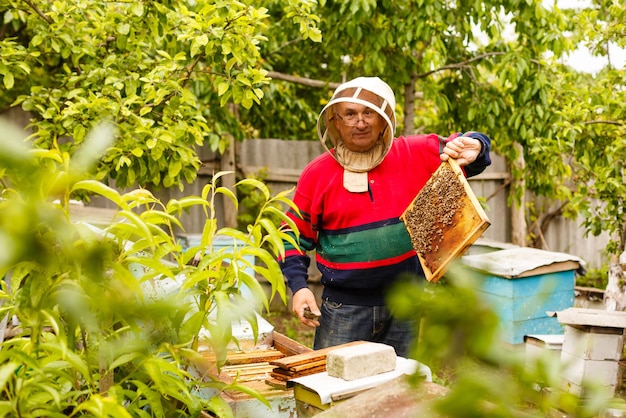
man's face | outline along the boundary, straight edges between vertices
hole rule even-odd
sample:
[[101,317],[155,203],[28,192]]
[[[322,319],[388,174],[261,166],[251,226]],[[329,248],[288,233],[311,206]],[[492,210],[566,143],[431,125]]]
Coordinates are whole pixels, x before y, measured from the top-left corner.
[[342,102],[335,105],[335,112],[334,123],[347,149],[354,152],[366,152],[373,148],[382,132],[386,126],[386,122],[377,112],[366,106],[359,104]]

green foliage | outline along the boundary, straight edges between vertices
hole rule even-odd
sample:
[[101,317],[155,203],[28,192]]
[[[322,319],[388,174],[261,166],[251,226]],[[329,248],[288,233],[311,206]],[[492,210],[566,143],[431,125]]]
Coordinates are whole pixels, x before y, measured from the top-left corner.
[[[325,81],[338,81],[362,75],[377,75],[389,82],[396,92],[399,113],[406,104],[405,87],[410,86],[422,93],[425,106],[436,104],[437,110],[435,117],[417,121],[417,126],[425,125],[429,131],[450,132],[469,127],[488,131],[501,141],[505,153],[510,141],[536,137],[542,127],[528,118],[546,117],[546,89],[550,84],[549,61],[543,58],[547,50],[559,55],[571,45],[560,35],[567,22],[558,10],[548,11],[538,2],[441,2],[408,0],[375,2],[363,1],[326,1],[320,2],[316,12],[321,16],[320,27],[324,36],[323,42],[306,46],[299,42],[289,42],[294,37],[281,27],[269,28],[269,42],[263,45],[263,55],[273,70]],[[307,102],[296,113],[310,107],[318,111],[328,98],[328,92],[315,93],[308,89],[298,89],[300,102]],[[527,119],[525,124],[507,127],[506,121],[516,112]],[[504,34],[508,24],[514,25],[517,38],[512,40]],[[286,105],[283,95],[278,104],[271,100],[270,113]],[[275,131],[291,129],[292,124],[274,126]],[[407,126],[404,131],[412,133],[414,126]],[[528,136],[524,131],[529,126],[533,128]],[[485,35],[477,36],[477,29]],[[270,137],[284,137],[273,133]],[[526,109],[526,114],[517,111]]]
[[[624,250],[626,241],[626,213],[624,209],[625,183],[625,174],[626,142],[624,138],[626,127],[623,110],[621,115],[611,115],[611,107],[617,107],[618,96],[606,98],[603,104],[598,104],[595,108],[598,118],[592,115],[582,116],[576,123],[569,123],[581,128],[581,134],[576,136],[572,146],[575,157],[573,176],[576,182],[575,193],[572,200],[573,207],[585,218],[583,225],[588,232],[596,236],[603,232],[608,232],[614,239],[612,245],[607,249],[609,253],[618,253]],[[606,110],[610,114],[603,115]],[[586,90],[580,93],[587,94]]]
[[[240,206],[237,216],[238,228],[241,229],[242,225],[247,225],[255,218],[264,202],[263,194],[251,186],[245,187],[239,187],[237,196]],[[253,177],[262,182],[263,182],[266,175],[264,172],[260,172]],[[275,224],[279,226],[279,221],[277,217]]]
[[[17,324],[0,344],[0,413],[4,416],[118,416],[198,416],[201,411],[211,411],[220,416],[233,416],[228,406],[218,395],[223,389],[244,390],[236,381],[228,385],[206,371],[212,367],[197,351],[200,345],[215,351],[219,368],[224,363],[227,345],[233,342],[232,322],[247,319],[256,334],[256,312],[260,306],[268,307],[268,299],[257,280],[245,271],[251,267],[271,284],[273,296],[286,300],[284,281],[276,259],[284,251],[283,240],[287,232],[273,226],[266,216],[280,216],[274,205],[293,205],[283,194],[272,197],[266,187],[259,181],[245,178],[238,185],[258,188],[266,201],[244,232],[226,228],[218,229],[214,207],[215,196],[221,194],[237,203],[235,192],[219,186],[219,172],[201,194],[161,203],[147,190],[137,189],[122,193],[90,178],[88,171],[113,138],[113,132],[107,124],[90,133],[72,158],[58,150],[29,149],[5,121],[0,125],[6,136],[0,142],[0,238],[4,249],[0,262],[2,317]],[[116,206],[110,221],[96,225],[73,219],[71,199],[77,192],[100,194]],[[176,239],[174,228],[180,226],[179,215],[187,208],[200,204],[208,216],[199,246],[183,249]],[[236,244],[218,249],[212,247],[216,236],[231,237]],[[254,303],[240,295],[239,287],[244,284],[253,294]],[[262,261],[250,266],[249,257]]]
[[[405,281],[392,291],[389,302],[395,307],[397,315],[406,318],[422,318],[419,341],[413,346],[410,357],[414,358],[430,367],[434,375],[445,383],[451,391],[433,405],[433,416],[458,417],[544,417],[559,412],[565,416],[578,417],[596,417],[611,400],[590,382],[584,382],[583,386],[589,391],[587,397],[582,399],[561,389],[561,378],[564,365],[549,356],[526,357],[524,352],[500,341],[498,336],[499,318],[477,291],[481,285],[480,278],[462,265],[456,265],[446,274],[444,282],[420,284],[410,280]],[[419,376],[413,376],[414,384],[419,384]]]
[[[162,187],[180,186],[195,179],[200,162],[194,148],[208,142],[212,150],[224,151],[228,134],[240,139],[245,131],[226,105],[233,104],[248,108],[259,104],[264,94],[261,89],[269,80],[261,66],[260,46],[266,39],[263,32],[273,17],[260,2],[216,1],[138,1],[114,2],[71,0],[50,2],[41,0],[28,1],[0,0],[0,10],[4,18],[0,33],[0,77],[5,88],[0,93],[0,107],[19,105],[32,114],[33,143],[43,149],[55,149],[72,154],[85,139],[86,134],[104,117],[116,123],[118,136],[114,145],[104,153],[97,168],[97,180],[114,180],[117,187],[151,186]],[[310,0],[281,1],[280,12],[285,14],[281,24],[296,27],[295,32],[311,42],[320,38]]]
[[[443,134],[467,130],[479,130],[491,135],[495,151],[511,163],[522,157],[524,169],[508,163],[513,180],[524,180],[524,189],[518,187],[510,191],[509,204],[519,203],[524,195],[567,203],[563,209],[566,216],[583,218],[583,228],[590,234],[610,233],[613,238],[607,249],[609,254],[623,250],[626,241],[624,223],[624,136],[623,91],[625,72],[610,65],[597,75],[581,74],[564,65],[561,58],[582,42],[598,55],[609,55],[609,44],[625,46],[624,4],[610,0],[597,0],[583,9],[561,10],[554,4],[538,1],[445,2],[421,0],[387,1],[345,1],[323,0],[315,11],[319,16],[324,41],[306,46],[292,31],[281,26],[268,26],[268,42],[261,47],[266,67],[275,71],[316,80],[337,82],[362,75],[377,75],[388,81],[396,93],[399,133],[432,132]],[[316,139],[315,120],[320,108],[327,103],[331,89],[316,89],[279,82],[263,88],[266,93],[263,106],[241,114],[251,133],[270,138]],[[278,6],[271,1],[268,7],[272,12]],[[415,112],[403,119],[405,111]]]
[[595,269],[588,269],[583,276],[577,276],[576,281],[576,286],[590,287],[598,289],[604,289],[607,287],[608,279],[608,265],[603,265],[602,267]]
[[[623,69],[617,69],[609,60],[609,65],[595,76],[566,74],[555,79],[555,95],[559,105],[556,113],[561,117],[557,127],[560,133],[558,143],[551,141],[545,147],[562,150],[571,163],[571,213],[584,218],[583,226],[588,234],[597,235],[607,233],[612,237],[606,251],[610,254],[619,254],[624,250],[626,243],[626,214],[624,200],[626,193],[625,171],[626,151],[626,111],[623,104],[623,87],[626,83],[626,76]],[[578,30],[574,33],[577,40],[583,40],[593,53],[605,55],[609,43],[623,47],[626,31],[624,8],[614,2],[596,1],[598,7],[583,9],[572,18]]]
[[[272,209],[268,209],[267,204],[267,200],[263,192],[253,184],[251,185],[242,184],[237,190],[237,198],[240,206],[237,215],[237,219],[238,229],[245,230],[247,225],[252,224],[259,214],[264,211],[266,219],[272,223],[275,228],[279,228],[284,217],[283,214],[288,207],[276,200],[272,205]],[[267,175],[266,170],[262,170],[255,175],[250,177],[262,183]],[[288,189],[279,195],[286,196],[293,192],[293,189]],[[267,189],[271,192],[271,189]]]
[[[316,139],[315,122],[319,109],[328,101],[329,90],[268,79],[268,70],[329,82],[364,75],[379,75],[391,84],[398,100],[399,132],[429,131],[443,134],[469,129],[485,131],[493,138],[494,149],[511,162],[523,151],[524,171],[510,164],[513,179],[524,179],[526,188],[535,195],[570,203],[565,214],[583,217],[586,232],[596,235],[605,230],[616,237],[607,248],[610,254],[624,247],[623,180],[624,119],[621,96],[625,73],[610,66],[595,77],[580,75],[563,66],[559,59],[581,40],[595,53],[607,54],[609,43],[624,47],[624,9],[618,1],[598,0],[583,10],[562,10],[540,1],[441,2],[420,0],[382,1],[289,0],[251,1],[91,2],[71,0],[53,2],[0,0],[4,18],[0,40],[0,77],[5,88],[0,93],[1,106],[19,106],[33,113],[31,141],[43,149],[55,149],[72,154],[98,120],[106,116],[117,125],[118,139],[96,166],[97,179],[114,182],[117,187],[181,187],[195,178],[199,163],[194,147],[207,142],[212,150],[224,151],[227,136],[299,139]],[[511,203],[520,201],[526,190],[511,190]],[[415,113],[403,119],[405,108]]]

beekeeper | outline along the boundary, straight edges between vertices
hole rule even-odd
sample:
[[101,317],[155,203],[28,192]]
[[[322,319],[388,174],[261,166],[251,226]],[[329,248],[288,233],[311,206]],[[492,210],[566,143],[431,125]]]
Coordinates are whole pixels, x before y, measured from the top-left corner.
[[[405,356],[417,329],[415,324],[397,320],[385,304],[386,293],[394,282],[407,273],[423,280],[424,275],[406,227],[400,217],[443,160],[455,158],[468,177],[481,173],[490,163],[490,138],[484,134],[472,131],[458,132],[448,137],[426,134],[394,138],[396,123],[394,94],[389,85],[377,77],[360,77],[340,85],[318,117],[317,128],[319,138],[328,151],[308,164],[301,174],[294,195],[294,202],[301,213],[287,212],[299,229],[298,250],[286,241],[286,256],[280,260],[282,271],[292,292],[292,308],[303,324],[316,328],[314,348],[319,349],[358,340],[378,342],[393,346],[398,356]],[[319,308],[313,293],[307,286],[310,259],[307,253],[314,250],[324,289]]]

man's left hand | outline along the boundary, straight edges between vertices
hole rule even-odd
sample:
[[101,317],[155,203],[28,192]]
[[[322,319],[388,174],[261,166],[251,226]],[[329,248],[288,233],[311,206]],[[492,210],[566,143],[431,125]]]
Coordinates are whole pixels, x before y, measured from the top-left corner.
[[456,138],[449,142],[447,142],[442,154],[440,154],[441,161],[447,161],[449,157],[455,159],[460,166],[465,166],[476,160],[482,149],[482,144],[478,139],[467,137],[461,137]]

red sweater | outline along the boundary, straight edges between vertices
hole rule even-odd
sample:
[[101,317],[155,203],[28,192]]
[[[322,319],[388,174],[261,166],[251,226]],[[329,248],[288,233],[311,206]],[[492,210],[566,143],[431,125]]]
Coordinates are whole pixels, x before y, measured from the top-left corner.
[[[343,185],[343,169],[329,153],[316,157],[303,171],[295,191],[294,201],[301,213],[301,218],[291,211],[287,214],[295,221],[300,233],[299,245],[303,251],[316,250],[316,260],[322,276],[321,282],[324,286],[324,298],[339,303],[371,306],[384,304],[384,292],[402,272],[423,276],[423,272],[405,226],[399,217],[409,205],[440,164],[440,154],[445,142],[460,135],[444,138],[431,134],[396,138],[384,161],[368,173],[369,191],[361,193],[348,192]],[[306,286],[309,257],[286,243],[287,252],[281,266],[293,293]],[[489,155],[490,141],[487,136],[474,132],[465,135],[479,139],[483,145],[483,150],[475,162],[468,166],[466,172],[472,175],[482,172],[490,163]]]

